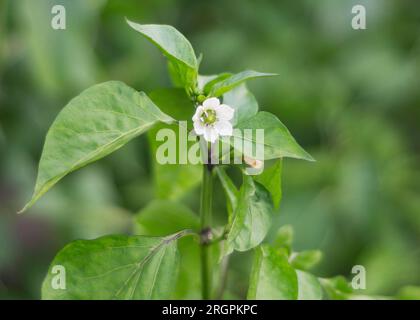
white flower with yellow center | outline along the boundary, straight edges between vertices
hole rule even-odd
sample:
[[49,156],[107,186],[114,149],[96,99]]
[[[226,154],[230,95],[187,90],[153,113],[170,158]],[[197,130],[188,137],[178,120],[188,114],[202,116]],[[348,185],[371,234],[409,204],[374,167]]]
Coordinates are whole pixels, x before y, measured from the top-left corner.
[[192,117],[195,133],[198,135],[203,135],[206,141],[213,143],[217,140],[219,136],[231,136],[233,132],[233,129],[231,121],[234,115],[234,109],[227,105],[220,103],[219,99],[214,97],[205,100],[202,104],[197,107],[194,116]]

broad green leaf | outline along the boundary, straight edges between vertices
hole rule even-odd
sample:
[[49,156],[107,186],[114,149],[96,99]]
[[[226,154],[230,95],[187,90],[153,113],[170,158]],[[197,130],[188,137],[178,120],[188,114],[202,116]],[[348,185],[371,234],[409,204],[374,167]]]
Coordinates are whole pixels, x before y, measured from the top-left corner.
[[[183,196],[194,187],[198,185],[201,180],[201,165],[194,165],[190,163],[181,163],[181,159],[187,159],[188,155],[188,149],[194,142],[189,142],[186,144],[187,135],[190,130],[189,126],[170,125],[162,123],[155,126],[148,134],[149,142],[151,149],[153,168],[153,177],[155,184],[155,193],[157,198],[164,199],[178,199]],[[183,89],[175,89],[159,89],[151,92],[149,95],[152,101],[164,112],[174,118],[180,120],[188,120],[190,125],[192,115],[194,112],[194,105],[188,97]],[[163,147],[169,137],[164,141],[156,141],[158,130],[165,129],[171,129],[173,133],[171,135],[174,140],[174,150],[172,154],[176,155],[175,164],[161,164],[156,159],[158,147]],[[183,137],[180,141],[180,136]]]
[[[51,264],[49,270],[42,287],[42,299],[49,299],[166,299],[171,298],[177,274],[179,256],[177,248],[177,240],[186,233],[180,232],[166,237],[124,236],[107,236],[92,240],[79,240],[71,242],[58,253]],[[65,290],[60,290],[55,287],[57,279],[57,267],[65,269]]]
[[[152,236],[173,233],[183,229],[191,229],[198,230],[199,226],[199,217],[195,214],[187,207],[175,201],[160,200],[156,200],[138,213],[136,217],[135,231],[144,235]],[[178,240],[178,246],[180,254],[180,264],[178,277],[173,297],[176,299],[201,299],[200,255],[200,248],[197,239],[193,237],[185,237]]]
[[177,82],[178,82],[188,89],[194,89],[196,85],[198,68],[198,63],[192,46],[188,40],[178,30],[173,27],[168,25],[140,24],[127,20],[127,23],[135,30],[139,32],[151,42],[158,47],[161,52],[168,58],[171,72],[177,75]]
[[266,77],[277,76],[277,74],[271,73],[263,73],[251,70],[247,70],[236,74],[233,74],[225,79],[221,81],[214,84],[211,89],[209,95],[213,97],[218,97],[233,89],[235,87],[248,80],[255,78],[262,77]]
[[243,174],[243,184],[240,189],[237,206],[234,214],[234,218],[227,239],[227,244],[226,253],[229,253],[232,249],[240,251],[245,251],[257,246],[263,241],[271,225],[271,219],[273,208],[271,197],[267,190],[260,184],[256,182],[249,176]]
[[106,156],[120,148],[128,142],[159,122],[171,123],[173,119],[159,110],[144,92],[138,92],[119,81],[111,81],[96,85],[84,91],[68,103],[59,114],[48,131],[40,161],[37,180],[34,193],[29,203],[24,207],[23,211],[31,206],[46,192],[63,177],[69,173]]
[[282,195],[281,179],[282,169],[282,159],[276,159],[275,164],[270,167],[264,169],[264,171],[259,175],[253,176],[254,180],[262,184],[271,194],[275,208],[279,207]]
[[298,281],[298,300],[321,300],[323,296],[322,286],[317,278],[311,274],[300,270],[296,270]]
[[242,122],[252,117],[257,114],[258,110],[258,104],[256,99],[252,93],[247,88],[246,84],[241,84],[230,91],[224,94],[223,99],[223,103],[230,106],[235,110],[234,117],[232,122],[234,126],[238,123]]
[[[252,145],[252,151],[244,154],[252,158],[256,158],[262,160],[267,160],[286,157],[308,160],[309,161],[315,161],[295,140],[288,130],[275,115],[268,112],[258,112],[255,116],[240,123],[236,127],[237,129],[241,129],[240,133],[234,132],[233,136],[237,139],[246,141]],[[242,130],[251,128],[253,132],[255,129],[264,129],[264,142],[258,141],[254,132],[253,133],[252,137],[247,137]],[[258,155],[254,154],[258,145],[264,148],[264,158]],[[235,148],[235,143],[232,144]]]
[[223,188],[227,199],[229,216],[228,217],[228,222],[229,226],[232,222],[233,218],[233,213],[236,209],[238,201],[239,193],[238,189],[236,187],[233,182],[222,167],[216,167],[216,172],[218,176]]
[[290,256],[290,262],[293,267],[297,269],[304,270],[309,270],[319,263],[322,258],[322,252],[318,250],[307,250],[309,251],[295,252]]
[[298,279],[295,271],[288,262],[287,257],[283,252],[269,246],[264,245],[256,248],[251,274],[249,288],[247,298],[261,300],[259,299],[276,300],[296,300],[298,297]]
[[282,248],[286,250],[289,256],[291,254],[292,250],[292,244],[294,235],[294,231],[291,225],[284,225],[278,229],[273,245],[278,248]]

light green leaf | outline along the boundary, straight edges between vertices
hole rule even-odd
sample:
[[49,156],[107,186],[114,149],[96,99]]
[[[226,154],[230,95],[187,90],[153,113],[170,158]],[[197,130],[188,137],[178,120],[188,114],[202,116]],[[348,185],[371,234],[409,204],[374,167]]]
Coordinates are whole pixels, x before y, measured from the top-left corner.
[[296,270],[297,275],[298,279],[298,300],[321,300],[323,296],[323,293],[321,285],[316,277],[309,273],[300,270]]
[[309,251],[296,252],[292,254],[290,258],[290,262],[293,267],[297,269],[304,270],[308,270],[312,268],[317,264],[319,263],[322,258],[322,252],[318,250],[307,250]]
[[271,73],[263,73],[251,70],[247,70],[236,74],[233,74],[229,77],[221,81],[214,84],[211,89],[209,95],[213,97],[218,97],[233,89],[235,87],[248,80],[255,78],[262,77],[266,77],[277,76],[277,74]]
[[[187,233],[180,232],[166,237],[124,236],[107,236],[92,240],[79,240],[71,242],[58,253],[51,264],[47,275],[42,286],[42,299],[49,299],[167,299],[171,297],[175,285],[178,267],[178,259],[177,240]],[[55,288],[57,277],[56,265],[65,270],[65,290]]]
[[159,122],[171,123],[173,119],[159,110],[153,102],[142,92],[138,92],[119,81],[111,81],[96,85],[84,91],[68,103],[59,114],[50,128],[47,135],[40,161],[35,190],[31,200],[22,211],[26,210],[31,206],[46,192],[63,177],[69,173],[106,156],[120,148],[128,142]]
[[280,248],[286,248],[289,252],[290,253],[292,248],[292,244],[294,235],[294,231],[291,225],[284,225],[278,229],[274,242],[274,246]]
[[[235,133],[235,129],[233,136],[237,139],[241,139],[251,143],[253,152],[245,153],[246,156],[259,159],[259,160],[267,160],[286,157],[308,160],[309,161],[315,161],[295,140],[288,130],[275,115],[268,112],[258,112],[255,116],[238,124],[235,128],[242,129],[241,133]],[[243,134],[243,129],[251,129],[255,132],[255,129],[264,129],[264,142],[258,141],[255,134],[248,138]],[[261,156],[254,154],[257,149],[257,145],[264,148],[264,159]],[[235,143],[232,144],[235,148]]]
[[233,74],[229,73],[220,73],[222,74],[214,75],[199,75],[198,78],[198,87],[201,92],[206,95],[208,95],[215,84],[224,80],[228,78]]
[[234,213],[234,217],[231,228],[228,234],[226,253],[230,253],[232,249],[240,251],[245,251],[257,246],[263,241],[271,225],[271,219],[273,208],[271,197],[267,190],[260,184],[256,182],[249,176],[243,174],[243,184],[240,189],[237,206]]
[[198,63],[192,46],[185,36],[181,34],[178,30],[173,27],[168,25],[144,24],[140,24],[127,20],[127,23],[135,30],[139,32],[147,38],[151,42],[158,47],[161,52],[168,58],[170,66],[171,73],[178,75],[176,78],[176,82],[178,82],[188,89],[194,89],[196,85],[198,68]]
[[290,265],[287,260],[287,256],[283,252],[269,246],[265,245],[256,248],[254,260],[252,268],[247,299],[290,300],[296,300],[298,297],[298,280],[296,272]]
[[270,167],[264,169],[264,171],[259,175],[253,176],[254,180],[262,184],[271,194],[275,208],[279,207],[282,195],[281,179],[282,169],[282,159],[276,159],[275,164]]
[[[155,193],[157,198],[164,199],[178,199],[186,194],[190,190],[198,185],[201,180],[201,165],[194,165],[188,162],[183,164],[180,160],[188,158],[188,150],[194,142],[189,142],[185,144],[189,130],[188,126],[169,125],[162,123],[155,126],[148,134],[149,142],[153,159],[153,176],[155,184]],[[194,111],[194,107],[192,102],[188,97],[183,89],[175,89],[159,89],[151,92],[149,95],[152,101],[164,112],[174,118],[180,120],[190,120]],[[162,164],[157,161],[156,157],[158,148],[168,141],[157,141],[156,137],[159,130],[165,128],[171,129],[175,140],[174,145],[175,149],[172,154],[176,156],[176,163],[172,164]],[[178,139],[182,136],[182,140]]]
[[349,284],[346,279],[342,276],[335,276],[337,277],[329,278],[319,278],[319,280],[329,299],[338,300],[342,300],[349,299],[353,291],[352,287]]
[[234,126],[238,123],[242,122],[254,116],[258,111],[258,104],[256,99],[252,93],[247,88],[246,84],[241,84],[230,91],[224,94],[223,99],[223,103],[230,106],[235,110],[234,117],[232,121]]

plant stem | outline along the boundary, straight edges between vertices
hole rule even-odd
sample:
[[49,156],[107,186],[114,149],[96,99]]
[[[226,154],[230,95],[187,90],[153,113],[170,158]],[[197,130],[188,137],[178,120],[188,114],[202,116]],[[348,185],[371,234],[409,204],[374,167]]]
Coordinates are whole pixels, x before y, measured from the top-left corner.
[[200,240],[201,248],[201,268],[202,290],[202,299],[210,299],[212,287],[211,253],[210,250],[211,225],[212,203],[212,194],[213,190],[212,181],[212,165],[203,165],[203,177],[201,193],[201,202],[200,206],[201,222],[201,242]]

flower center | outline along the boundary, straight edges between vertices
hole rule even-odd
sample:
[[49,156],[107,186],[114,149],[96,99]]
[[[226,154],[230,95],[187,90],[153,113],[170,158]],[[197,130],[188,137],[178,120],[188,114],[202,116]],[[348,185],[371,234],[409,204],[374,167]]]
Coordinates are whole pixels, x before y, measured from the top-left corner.
[[216,116],[216,112],[213,110],[210,109],[203,112],[200,117],[201,121],[206,125],[210,125],[215,123],[217,119]]

